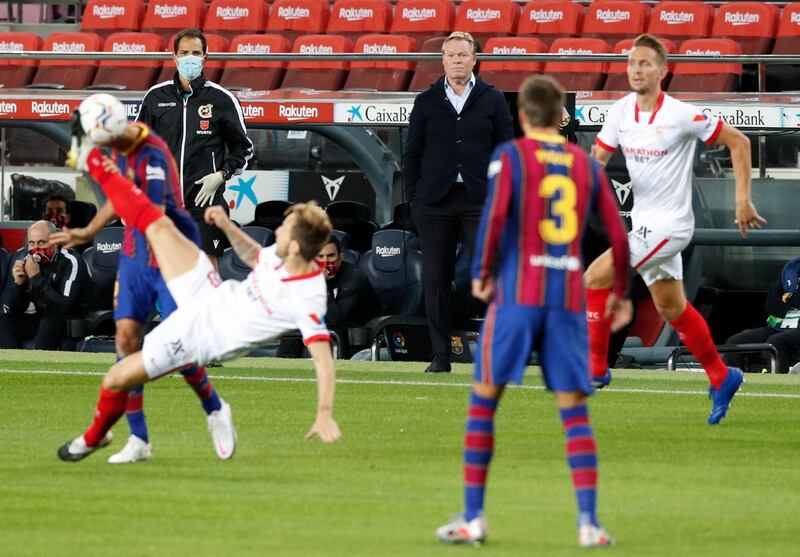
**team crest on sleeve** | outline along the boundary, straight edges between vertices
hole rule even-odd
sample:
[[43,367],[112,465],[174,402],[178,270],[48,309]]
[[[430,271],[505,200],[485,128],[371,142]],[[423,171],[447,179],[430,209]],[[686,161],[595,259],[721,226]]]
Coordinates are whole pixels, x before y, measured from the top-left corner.
[[322,321],[320,317],[316,314],[314,313],[310,313],[309,316],[313,322],[319,325]]
[[166,175],[164,169],[160,167],[156,166],[152,166],[148,164],[146,167],[146,178],[148,181],[153,180],[166,180]]
[[198,112],[199,117],[204,119],[208,119],[212,117],[213,104],[199,105]]
[[492,178],[500,172],[502,168],[502,160],[495,160],[490,163],[488,167],[488,171],[487,173],[489,178]]

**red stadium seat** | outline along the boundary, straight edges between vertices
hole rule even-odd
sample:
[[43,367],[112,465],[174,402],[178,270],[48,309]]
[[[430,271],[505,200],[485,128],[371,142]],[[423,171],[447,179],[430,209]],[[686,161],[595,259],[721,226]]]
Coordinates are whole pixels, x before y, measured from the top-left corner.
[[[229,41],[220,35],[210,34],[205,34],[207,45],[208,53],[224,53],[228,52]],[[206,60],[203,69],[203,73],[207,79],[216,82],[219,80],[225,62],[220,60]],[[163,63],[161,71],[155,82],[173,81],[176,70],[175,64],[173,60],[168,60]],[[166,44],[166,50],[172,54],[174,51],[174,35]]]
[[[0,60],[0,85],[6,88],[17,88],[26,86],[31,82],[39,64],[39,60],[13,60]],[[0,34],[0,52],[13,52],[41,50],[42,40],[38,35],[31,33],[14,33]]]
[[561,0],[544,0],[527,3],[520,18],[517,31],[518,36],[534,36],[544,42],[549,48],[554,40],[558,38],[575,37],[580,36],[582,31],[585,13],[584,8],[580,4]]
[[151,0],[148,4],[142,24],[142,31],[160,34],[166,42],[175,34],[184,28],[202,28],[207,10],[207,6],[204,0]]
[[[422,61],[418,62],[414,75],[409,86],[409,91],[418,91],[426,89],[444,74],[442,59],[431,61]],[[436,52],[441,55],[443,43],[446,37],[435,37],[425,41],[420,49],[420,52]]]
[[[742,72],[742,64],[736,63],[714,64],[706,63],[680,62],[675,64],[672,79],[669,86],[669,92],[725,92],[737,90]],[[679,54],[687,54],[711,56],[728,55],[741,55],[741,47],[737,42],[727,39],[707,38],[709,39],[691,39],[683,42],[679,49]]]
[[[608,75],[604,88],[605,91],[626,91],[630,90],[630,86],[627,75],[627,62],[613,62],[608,65],[607,75]],[[632,47],[634,39],[625,39],[617,43],[614,48],[613,53],[628,55]],[[666,48],[668,54],[673,54],[677,52],[675,44],[671,40],[662,38],[661,41]],[[669,71],[662,83],[662,89],[666,89],[669,82],[674,64],[669,64]]]
[[[414,70],[415,63],[411,61],[366,61],[362,62],[351,62],[350,71],[343,89],[364,89],[393,92],[406,90]],[[357,40],[353,49],[353,53],[389,54],[407,52],[415,52],[417,49],[415,39],[404,35],[374,35],[364,35]]]
[[[35,77],[29,87],[37,88],[84,89],[91,83],[98,67],[98,60],[41,60]],[[96,33],[75,33],[51,33],[44,43],[42,50],[57,52],[100,52],[102,40]]]
[[[345,81],[349,67],[349,63],[345,61],[308,61],[300,60],[289,62],[287,70],[281,88],[303,88],[334,91],[340,90]],[[336,35],[306,35],[300,37],[295,41],[292,51],[294,53],[322,54],[327,53],[351,53],[353,45],[351,40],[345,37]]]
[[329,5],[328,0],[274,0],[267,28],[267,32],[280,34],[292,41],[303,35],[312,34],[321,34],[326,31],[329,18]]
[[488,39],[496,36],[515,35],[520,12],[520,10],[516,3],[509,0],[470,0],[461,4],[455,19],[454,30],[470,32],[482,49]]
[[218,34],[230,40],[239,34],[256,33],[263,33],[268,20],[269,8],[267,3],[262,0],[213,0],[206,16],[204,27],[204,31]]
[[81,22],[81,31],[97,33],[103,38],[115,32],[130,31],[136,31],[140,30],[145,10],[144,0],[89,0],[84,11]]
[[712,29],[712,37],[731,39],[740,44],[742,54],[767,54],[771,52],[775,38],[779,19],[778,9],[775,5],[758,2],[733,2],[723,4],[719,9],[715,17]]
[[[800,54],[800,3],[794,3],[784,7],[779,24],[775,43],[772,54],[793,55]],[[800,84],[797,77],[800,73],[800,65],[790,64],[783,64],[779,65],[766,65],[766,83],[767,91],[788,91],[800,89]]]
[[396,5],[395,12],[391,28],[391,34],[401,34],[413,37],[416,41],[418,47],[421,48],[423,43],[430,38],[439,37],[448,35],[453,28],[455,20],[455,5],[449,0],[399,0]]
[[[586,91],[601,90],[604,83],[608,64],[604,62],[546,62],[544,73],[557,79],[566,91]],[[549,52],[553,54],[565,54],[574,55],[611,53],[611,47],[605,40],[594,38],[563,38],[554,41]]]
[[693,38],[704,38],[709,36],[713,22],[714,10],[713,6],[702,2],[678,1],[665,0],[658,3],[652,11],[648,28],[648,32],[662,38],[668,38],[678,42]]
[[650,8],[645,4],[631,0],[600,0],[589,5],[583,29],[583,37],[589,37],[600,38],[612,43],[628,38],[632,38],[644,32],[648,26]]
[[[229,89],[240,90],[252,89],[257,90],[270,90],[277,89],[280,85],[285,73],[287,62],[275,61],[227,61],[219,84]],[[230,53],[253,54],[287,53],[291,51],[291,45],[288,39],[279,35],[265,35],[252,34],[238,36],[231,42]]]
[[[161,61],[155,60],[101,60],[91,88],[96,89],[111,89],[148,90],[158,75],[162,65]],[[151,33],[122,32],[110,35],[105,42],[103,51],[111,53],[132,53],[159,52],[163,50],[165,43],[161,36]]]
[[[539,62],[509,61],[486,61],[481,64],[480,73],[481,77],[502,91],[516,92],[524,80],[533,73],[542,73],[543,63]],[[538,39],[530,37],[496,37],[488,40],[485,47],[484,52],[488,54],[519,54],[548,53],[548,46]]]
[[392,17],[392,5],[386,0],[336,0],[331,9],[327,32],[345,36],[355,41],[364,34],[382,34],[390,32]]

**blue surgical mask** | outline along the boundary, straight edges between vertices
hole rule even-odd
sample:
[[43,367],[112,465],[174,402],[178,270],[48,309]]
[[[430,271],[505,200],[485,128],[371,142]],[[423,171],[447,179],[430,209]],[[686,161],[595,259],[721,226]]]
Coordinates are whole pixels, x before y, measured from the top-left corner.
[[177,69],[181,76],[188,81],[192,81],[198,77],[201,74],[203,66],[203,58],[195,55],[186,55],[177,59]]

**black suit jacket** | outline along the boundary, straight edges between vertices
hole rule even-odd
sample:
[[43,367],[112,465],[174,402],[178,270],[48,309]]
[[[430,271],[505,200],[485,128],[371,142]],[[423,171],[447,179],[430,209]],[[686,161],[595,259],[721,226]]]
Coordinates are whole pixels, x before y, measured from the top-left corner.
[[417,199],[427,204],[434,204],[446,196],[460,171],[470,198],[477,203],[483,203],[486,193],[488,164],[496,146],[513,138],[513,125],[511,115],[502,93],[476,75],[476,82],[460,114],[456,112],[446,95],[444,87],[444,76],[416,97],[411,115],[403,159],[403,175],[408,201]]

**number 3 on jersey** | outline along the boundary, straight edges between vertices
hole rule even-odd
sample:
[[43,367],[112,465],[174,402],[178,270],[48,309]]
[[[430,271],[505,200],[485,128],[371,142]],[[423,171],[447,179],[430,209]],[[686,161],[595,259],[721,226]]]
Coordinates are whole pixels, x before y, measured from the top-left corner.
[[542,219],[539,224],[539,231],[543,240],[550,244],[561,245],[568,244],[576,238],[578,231],[578,220],[575,208],[577,199],[576,188],[575,184],[569,176],[553,174],[547,176],[540,182],[539,193],[542,198],[550,200],[550,213],[551,217]]

